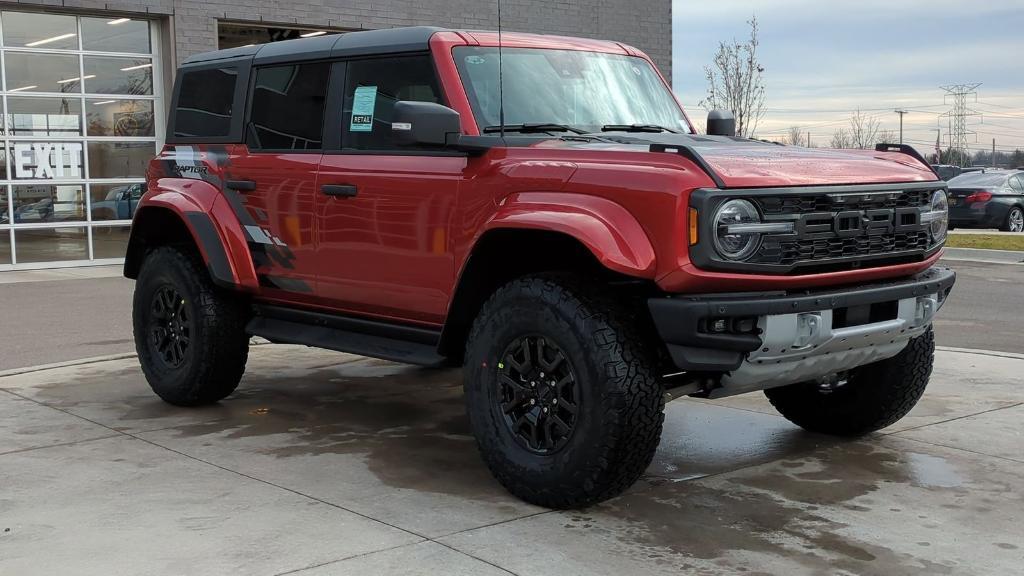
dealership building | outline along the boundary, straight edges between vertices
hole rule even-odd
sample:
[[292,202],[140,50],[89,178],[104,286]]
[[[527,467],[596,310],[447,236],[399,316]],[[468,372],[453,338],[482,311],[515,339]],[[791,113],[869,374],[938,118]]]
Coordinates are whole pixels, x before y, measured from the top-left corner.
[[[147,1],[55,0],[22,2],[0,4],[0,53],[3,150],[0,154],[0,270],[112,264],[123,261],[132,214],[142,192],[146,164],[163,143],[167,108],[176,65],[193,53],[308,36],[415,25],[433,25],[464,29],[497,29],[497,8],[495,1],[455,0],[295,0],[287,3],[252,0],[153,0]],[[612,39],[633,45],[650,54],[668,78],[671,60],[671,0],[646,0],[642,6],[619,0],[502,0],[502,29]]]

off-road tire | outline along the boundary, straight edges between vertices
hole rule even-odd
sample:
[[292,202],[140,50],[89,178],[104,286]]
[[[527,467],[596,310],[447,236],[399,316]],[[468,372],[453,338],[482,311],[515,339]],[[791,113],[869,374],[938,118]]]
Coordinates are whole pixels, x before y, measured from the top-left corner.
[[817,382],[802,383],[766,390],[765,394],[774,407],[788,420],[809,431],[840,436],[854,437],[880,430],[898,421],[912,409],[924,393],[932,370],[934,355],[934,336],[931,327],[925,333],[912,339],[902,351],[894,357],[850,370],[846,384],[830,390],[823,389]]
[[[473,326],[467,342],[464,385],[468,416],[482,456],[494,476],[508,491],[527,502],[551,508],[575,508],[590,505],[620,494],[638,479],[650,463],[659,444],[663,420],[664,399],[661,385],[656,376],[654,358],[631,308],[567,275],[544,275],[517,279],[497,290],[484,305]],[[544,455],[531,452],[516,439],[502,412],[497,365],[507,346],[528,334],[538,335],[561,349],[575,374],[580,397],[574,428],[562,447]]]
[[[248,338],[245,332],[246,310],[243,302],[236,296],[216,288],[196,255],[171,247],[160,247],[151,251],[144,260],[136,282],[133,303],[133,326],[136,349],[141,366],[148,382],[155,393],[166,402],[179,406],[196,406],[214,403],[230,395],[236,388],[244,372],[248,354]],[[157,292],[166,288],[174,290],[186,301],[182,305],[189,316],[189,346],[182,355],[180,366],[173,366],[164,360],[150,335],[152,309]]]

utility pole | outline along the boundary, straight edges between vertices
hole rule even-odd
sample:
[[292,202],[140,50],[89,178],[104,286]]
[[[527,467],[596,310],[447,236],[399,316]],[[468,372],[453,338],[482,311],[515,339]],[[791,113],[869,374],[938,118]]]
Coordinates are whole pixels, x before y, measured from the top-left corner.
[[996,140],[994,137],[992,140],[992,147],[991,166],[996,169]]
[[893,111],[898,114],[900,118],[899,142],[902,146],[903,143],[903,119],[904,115],[909,113],[909,111],[900,109],[897,109]]
[[811,148],[811,133],[812,132],[808,131],[807,136],[807,148]]

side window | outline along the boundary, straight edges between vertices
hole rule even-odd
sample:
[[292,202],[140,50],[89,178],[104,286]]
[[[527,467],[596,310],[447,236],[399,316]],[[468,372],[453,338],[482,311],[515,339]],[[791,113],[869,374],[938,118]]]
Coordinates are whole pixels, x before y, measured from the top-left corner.
[[294,150],[319,151],[322,147],[322,137],[326,96],[330,69],[330,63],[318,62],[260,68],[256,70],[249,121],[245,131],[247,144],[251,150]]
[[386,150],[395,149],[391,133],[392,110],[395,102],[402,100],[441,103],[441,97],[432,62],[428,55],[349,61],[347,70],[343,109],[342,145],[343,149],[374,150]]
[[180,137],[225,137],[231,133],[232,104],[234,99],[238,73],[236,68],[226,67],[188,71],[184,71],[179,81],[180,85],[174,119],[174,135]]
[[1010,177],[1009,181],[1010,185],[1016,192],[1020,193],[1024,193],[1024,178],[1021,177],[1021,175],[1016,175]]

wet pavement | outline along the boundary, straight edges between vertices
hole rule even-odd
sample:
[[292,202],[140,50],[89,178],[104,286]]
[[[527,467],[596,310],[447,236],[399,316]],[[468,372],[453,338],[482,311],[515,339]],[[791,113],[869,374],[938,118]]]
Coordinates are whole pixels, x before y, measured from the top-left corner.
[[0,574],[475,574],[1020,574],[1024,552],[1024,358],[939,351],[936,372],[925,398],[907,418],[881,433],[854,442],[807,434],[778,417],[760,393],[717,401],[681,400],[668,404],[663,442],[645,477],[625,495],[583,511],[555,512],[525,504],[506,494],[483,467],[467,429],[459,371],[407,367],[376,360],[297,347],[254,346],[247,374],[237,393],[216,406],[189,410],[164,405],[149,391],[133,358],[64,367],[0,378]]

